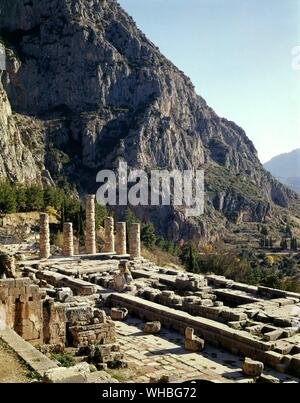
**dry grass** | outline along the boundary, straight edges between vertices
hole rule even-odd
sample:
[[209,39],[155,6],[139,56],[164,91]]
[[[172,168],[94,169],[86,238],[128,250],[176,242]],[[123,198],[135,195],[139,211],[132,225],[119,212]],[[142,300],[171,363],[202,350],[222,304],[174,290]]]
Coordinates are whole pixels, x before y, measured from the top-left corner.
[[142,256],[147,259],[155,263],[156,265],[164,267],[171,267],[175,268],[179,270],[184,270],[184,267],[182,266],[179,258],[171,255],[168,253],[156,247],[150,250],[150,249],[143,247],[142,250]]

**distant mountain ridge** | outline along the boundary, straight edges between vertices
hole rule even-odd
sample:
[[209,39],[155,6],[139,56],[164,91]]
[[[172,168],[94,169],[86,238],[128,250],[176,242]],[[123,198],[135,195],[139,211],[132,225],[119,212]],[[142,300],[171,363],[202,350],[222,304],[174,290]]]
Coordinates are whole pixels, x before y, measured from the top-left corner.
[[300,147],[288,153],[281,154],[271,159],[271,160],[264,164],[265,169],[267,170],[281,182],[289,187],[293,190],[300,194]]

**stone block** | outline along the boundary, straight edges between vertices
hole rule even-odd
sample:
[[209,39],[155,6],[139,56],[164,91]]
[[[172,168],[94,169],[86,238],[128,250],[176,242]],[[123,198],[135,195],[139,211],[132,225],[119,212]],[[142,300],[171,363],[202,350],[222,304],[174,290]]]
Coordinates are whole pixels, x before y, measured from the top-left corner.
[[243,373],[246,375],[254,378],[259,377],[262,375],[264,369],[264,365],[262,362],[256,361],[253,360],[249,358],[245,358],[245,360],[243,364]]
[[88,375],[90,374],[90,368],[88,363],[82,363],[75,366],[68,368],[54,368],[49,370],[44,374],[43,381],[45,383],[87,383],[88,379]]
[[156,321],[152,322],[147,322],[144,326],[144,332],[148,334],[158,334],[160,332],[161,328],[161,323],[159,321]]
[[112,320],[119,321],[121,321],[125,319],[128,314],[128,310],[125,308],[112,308],[111,311],[111,316]]

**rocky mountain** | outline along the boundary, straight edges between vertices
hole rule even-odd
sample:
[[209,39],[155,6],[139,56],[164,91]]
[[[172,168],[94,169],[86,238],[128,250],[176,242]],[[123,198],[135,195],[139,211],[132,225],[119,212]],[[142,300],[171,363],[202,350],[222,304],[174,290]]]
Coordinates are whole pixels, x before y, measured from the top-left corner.
[[137,208],[136,213],[141,217],[152,219],[161,232],[176,240],[181,238],[214,239],[232,225],[247,222],[277,221],[287,212],[283,209],[298,209],[299,201],[296,195],[272,177],[261,165],[254,146],[241,128],[234,123],[218,116],[195,91],[190,80],[160,53],[159,49],[151,43],[115,0],[6,0],[0,0],[0,37],[7,50],[7,71],[2,72],[1,103],[1,175],[20,181],[42,180],[48,183],[53,180],[59,185],[71,182],[80,194],[97,189],[96,174],[101,168],[115,168],[121,158],[132,167],[147,169],[155,168],[176,169],[204,169],[206,181],[206,213],[198,219],[187,220],[178,208]]
[[287,153],[281,154],[271,159],[271,160],[264,164],[265,169],[268,171],[281,182],[300,194],[300,148]]

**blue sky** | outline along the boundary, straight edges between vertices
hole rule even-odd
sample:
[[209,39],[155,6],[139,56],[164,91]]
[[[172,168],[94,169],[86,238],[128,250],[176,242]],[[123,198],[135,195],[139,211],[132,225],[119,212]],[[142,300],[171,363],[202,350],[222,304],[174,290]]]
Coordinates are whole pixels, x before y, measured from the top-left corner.
[[197,93],[205,98],[209,105],[221,116],[234,121],[246,130],[247,134],[254,143],[258,151],[260,159],[265,162],[275,155],[300,147],[300,70],[292,69],[292,49],[300,45],[300,0],[117,0],[134,19],[141,30],[159,47],[163,54],[188,75],[194,83]]

